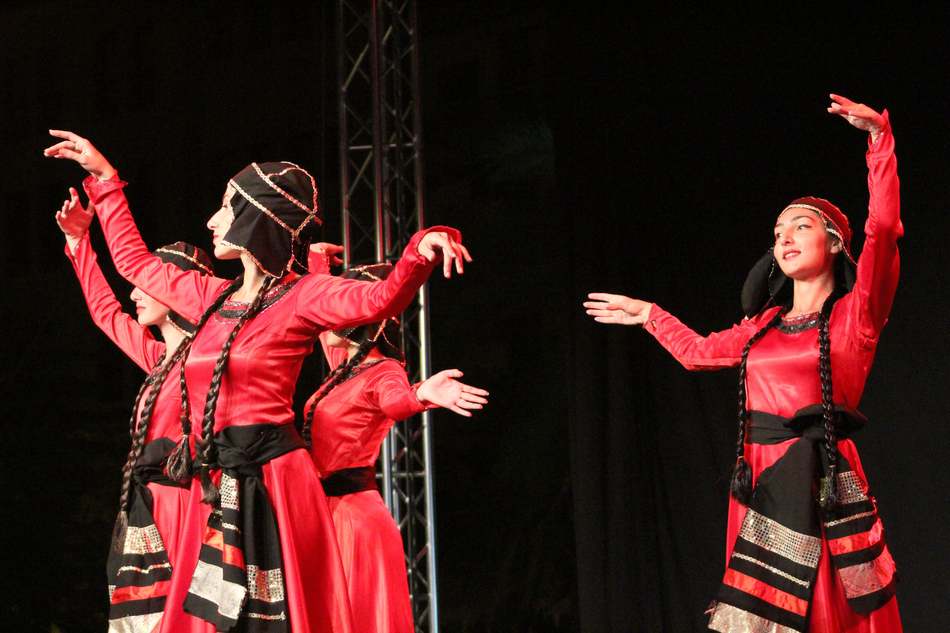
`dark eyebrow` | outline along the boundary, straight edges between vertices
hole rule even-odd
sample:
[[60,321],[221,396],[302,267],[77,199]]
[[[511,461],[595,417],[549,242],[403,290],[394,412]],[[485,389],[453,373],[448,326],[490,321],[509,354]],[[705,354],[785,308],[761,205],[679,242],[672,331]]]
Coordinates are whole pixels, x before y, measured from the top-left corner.
[[[795,217],[790,220],[790,222],[794,222],[798,220],[803,218],[812,220],[815,219],[811,216],[807,215],[800,215]],[[784,223],[780,222],[778,222],[775,226],[776,228],[780,226],[784,225]]]

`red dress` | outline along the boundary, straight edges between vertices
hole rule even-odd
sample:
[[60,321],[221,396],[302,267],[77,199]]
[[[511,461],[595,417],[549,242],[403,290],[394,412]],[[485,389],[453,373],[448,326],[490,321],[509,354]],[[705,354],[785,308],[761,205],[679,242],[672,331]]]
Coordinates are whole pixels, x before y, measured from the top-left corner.
[[[287,278],[270,292],[264,308],[242,328],[232,347],[217,406],[215,432],[229,426],[264,424],[289,425],[295,420],[291,401],[303,359],[311,353],[316,336],[323,330],[380,321],[405,309],[434,266],[417,252],[424,231],[414,236],[392,274],[384,282],[368,283],[317,274]],[[339,633],[353,630],[345,580],[327,502],[312,459],[302,450],[293,450],[262,465],[264,483],[277,520],[289,619],[294,633]],[[125,184],[116,178],[104,182],[89,177],[83,184],[96,210],[116,266],[122,276],[184,317],[196,320],[230,282],[168,265],[149,253],[135,227],[122,189]],[[193,429],[198,432],[215,360],[237,319],[227,309],[237,307],[230,301],[196,335],[186,366]],[[179,573],[173,577],[171,601],[183,600],[190,586],[210,508],[200,502],[200,486],[193,484],[186,538],[180,553]],[[194,630],[185,623],[168,631],[214,630],[209,624]],[[429,229],[455,231],[443,227]]]
[[[899,189],[893,138],[889,124],[875,143],[871,143],[866,156],[868,168],[869,214],[865,227],[866,241],[858,262],[855,287],[835,303],[829,321],[834,403],[857,409],[869,373],[879,338],[890,311],[899,276],[898,240],[904,234],[900,218]],[[747,409],[789,417],[808,406],[822,403],[818,369],[818,331],[814,328],[790,334],[772,328],[750,351],[747,363]],[[657,305],[653,305],[646,329],[688,370],[712,370],[739,365],[744,344],[775,315],[776,307],[723,331],[702,337]],[[856,613],[848,606],[843,588],[829,561],[829,546],[835,555],[844,544],[822,537],[822,550],[809,618],[809,631],[817,633],[898,633],[902,631],[896,597],[865,617]],[[766,469],[782,457],[794,440],[771,445],[745,443],[745,456],[751,467],[754,481]],[[727,562],[748,508],[730,497],[727,536]],[[853,440],[845,439],[838,441],[839,454],[846,459],[859,478],[865,494],[869,487]],[[892,563],[881,573],[893,574]]]
[[[145,372],[149,372],[164,357],[166,345],[156,340],[147,328],[125,313],[102,274],[87,235],[81,239],[73,255],[67,247],[66,253],[75,270],[93,321],[115,344]],[[181,544],[185,537],[184,531],[191,492],[186,488],[148,482],[147,486],[153,497],[152,515],[173,569],[177,569]],[[180,419],[181,398],[178,383],[178,366],[171,369],[157,396],[145,440],[146,444],[162,438],[177,442],[181,435]],[[179,619],[194,620],[191,616],[181,613],[180,603],[177,608]],[[155,630],[172,632],[178,629],[163,627]],[[168,602],[165,609],[175,610],[174,603]]]
[[[364,633],[412,633],[414,629],[403,543],[399,529],[377,490],[365,490],[345,495],[328,497],[349,591],[355,630]],[[373,466],[378,458],[382,442],[395,421],[402,420],[425,410],[408,381],[404,367],[395,360],[387,359],[369,367],[336,387],[319,402],[313,414],[311,454],[321,477],[342,469]],[[331,368],[347,360],[345,350],[323,346]],[[305,412],[311,408],[312,397],[305,407]]]

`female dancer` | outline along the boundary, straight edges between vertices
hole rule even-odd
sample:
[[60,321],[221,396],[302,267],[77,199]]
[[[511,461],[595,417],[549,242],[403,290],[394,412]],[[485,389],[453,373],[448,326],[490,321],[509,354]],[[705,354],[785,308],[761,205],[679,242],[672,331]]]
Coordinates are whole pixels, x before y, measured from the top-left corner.
[[848,435],[865,421],[856,410],[895,293],[899,271],[897,241],[902,235],[894,142],[887,115],[833,94],[829,111],[870,134],[867,158],[870,201],[864,249],[856,265],[850,249],[851,231],[846,215],[825,199],[807,197],[794,200],[777,217],[773,248],[755,265],[743,288],[743,309],[749,317],[729,330],[702,337],[655,304],[619,295],[592,293],[585,305],[598,322],[643,326],[689,370],[739,366],[739,431],[727,536],[727,568],[711,613],[710,628],[719,631],[807,631],[827,633],[896,633],[902,629],[894,589],[895,568],[856,448]]
[[[136,320],[126,315],[102,274],[89,240],[87,231],[94,214],[82,208],[77,191],[70,187],[70,199],[65,201],[55,217],[66,238],[66,253],[72,263],[94,323],[147,374],[135,400],[131,421],[132,444],[124,468],[118,516],[107,568],[110,599],[110,631],[149,632],[156,630],[165,609],[172,569],[178,564],[179,545],[183,535],[181,529],[190,498],[189,483],[170,479],[164,472],[165,463],[180,440],[181,397],[177,382],[183,341],[194,333],[194,325],[135,287],[130,296],[136,304]],[[202,250],[182,241],[156,249],[155,256],[182,269],[213,275],[211,260]],[[158,327],[164,341],[154,340],[149,326]]]
[[[445,407],[468,418],[487,403],[485,390],[459,383],[462,372],[454,369],[442,371],[414,386],[409,385],[399,344],[399,329],[397,321],[388,319],[379,323],[319,334],[328,363],[334,369],[305,405],[303,432],[327,494],[348,585],[355,630],[367,633],[412,633],[414,628],[403,545],[398,527],[377,490],[374,466],[384,438],[394,423],[433,407]],[[386,278],[392,268],[387,263],[348,269],[342,277],[370,282]],[[311,247],[310,270],[323,272],[329,270],[329,259],[343,248],[323,243]]]
[[[189,540],[180,567],[190,560],[195,574],[183,585],[173,577],[170,599],[185,598],[185,608],[221,631],[252,624],[257,631],[351,631],[350,613],[342,568],[324,493],[305,446],[293,427],[292,395],[302,362],[320,331],[380,321],[403,311],[441,256],[447,278],[453,263],[460,274],[469,256],[454,229],[435,227],[415,234],[389,279],[372,285],[325,275],[305,275],[307,251],[315,225],[320,222],[315,181],[304,169],[290,163],[252,163],[228,182],[221,208],[209,220],[218,259],[241,258],[245,274],[235,282],[184,272],[163,263],[147,251],[135,227],[116,172],[90,142],[68,131],[51,131],[63,140],[44,151],[49,156],[75,160],[92,174],[83,183],[93,201],[117,269],[125,278],[181,314],[197,318],[197,332],[185,357],[182,406],[186,413],[195,412],[197,460],[204,501],[213,507],[204,537]],[[207,517],[211,510],[193,503]]]

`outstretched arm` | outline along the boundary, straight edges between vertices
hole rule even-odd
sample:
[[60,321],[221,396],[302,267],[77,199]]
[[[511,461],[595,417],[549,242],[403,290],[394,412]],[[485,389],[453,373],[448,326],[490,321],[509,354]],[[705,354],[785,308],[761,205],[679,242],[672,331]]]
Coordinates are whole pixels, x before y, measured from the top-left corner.
[[875,344],[888,318],[899,279],[900,261],[897,241],[904,235],[900,214],[899,180],[897,174],[897,163],[894,151],[895,145],[887,110],[880,114],[863,104],[855,103],[843,97],[832,94],[828,111],[839,115],[856,128],[866,131],[870,134],[866,156],[868,171],[869,211],[865,227],[865,242],[857,264],[856,282],[851,294],[850,317],[862,343],[871,345]]
[[444,276],[451,277],[453,267],[458,274],[463,272],[463,262],[472,260],[467,250],[461,243],[461,235],[457,230],[449,227],[436,226],[418,232],[413,236],[393,270],[385,280],[374,282],[344,279],[321,273],[310,274],[300,280],[301,290],[297,294],[297,313],[304,321],[321,330],[342,328],[376,322],[399,314],[409,305],[418,290],[427,279],[434,268],[441,260]]
[[488,391],[464,384],[455,379],[462,377],[462,372],[456,369],[445,370],[414,386],[410,386],[404,370],[393,363],[391,368],[384,370],[373,384],[370,396],[387,418],[400,421],[427,409],[442,407],[447,408],[462,416],[471,417],[471,411],[481,409],[487,402]]
[[583,303],[588,312],[597,322],[630,325],[643,325],[671,355],[688,370],[712,370],[739,365],[744,345],[761,326],[774,315],[774,308],[752,319],[746,319],[729,329],[702,336],[657,305],[625,296],[606,293],[592,293],[587,296],[592,300]]
[[187,319],[196,321],[228,282],[222,279],[204,275],[196,271],[184,271],[172,264],[166,264],[148,250],[132,218],[123,189],[126,184],[118,178],[118,173],[89,140],[69,131],[50,130],[50,134],[63,140],[43,150],[46,157],[73,160],[91,174],[83,184],[90,201],[94,205],[116,268],[125,279]]

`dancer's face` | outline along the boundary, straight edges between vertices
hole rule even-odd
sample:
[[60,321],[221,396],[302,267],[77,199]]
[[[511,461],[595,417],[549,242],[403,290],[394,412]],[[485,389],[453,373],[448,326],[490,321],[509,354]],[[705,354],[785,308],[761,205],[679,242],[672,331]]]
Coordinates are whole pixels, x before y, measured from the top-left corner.
[[835,256],[841,249],[841,244],[835,237],[827,232],[824,222],[817,214],[809,210],[800,208],[790,208],[780,215],[775,226],[773,254],[783,273],[789,278],[805,280],[824,274],[831,269]]
[[233,185],[229,184],[224,193],[221,206],[211,217],[207,223],[207,227],[212,233],[212,240],[214,247],[213,255],[219,259],[236,259],[240,257],[240,251],[232,246],[222,243],[222,239],[229,229],[234,219],[234,214],[230,202],[235,192]]
[[136,315],[138,323],[143,326],[160,326],[166,319],[169,312],[169,308],[148,295],[135,286],[129,297],[135,302],[136,310]]

